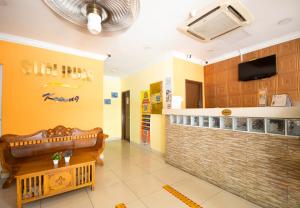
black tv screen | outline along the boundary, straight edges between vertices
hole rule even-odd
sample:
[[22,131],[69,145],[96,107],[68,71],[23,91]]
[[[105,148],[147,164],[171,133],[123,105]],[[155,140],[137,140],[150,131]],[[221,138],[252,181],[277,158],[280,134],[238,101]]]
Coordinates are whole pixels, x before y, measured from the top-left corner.
[[246,81],[260,79],[268,77],[270,77],[276,74],[276,55],[273,55],[247,62],[241,63],[238,66],[238,73],[239,81]]

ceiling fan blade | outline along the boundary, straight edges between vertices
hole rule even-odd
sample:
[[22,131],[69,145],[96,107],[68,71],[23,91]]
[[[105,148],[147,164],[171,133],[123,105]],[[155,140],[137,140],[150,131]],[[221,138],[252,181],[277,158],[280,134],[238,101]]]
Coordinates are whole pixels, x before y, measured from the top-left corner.
[[139,0],[43,0],[47,6],[53,10],[56,14],[72,23],[85,28],[87,27],[86,7],[88,4],[95,3],[101,7],[103,11],[102,12],[103,15],[102,18],[103,19],[102,26],[104,32],[116,32],[128,29],[134,22],[137,17],[139,13],[140,8],[140,4]]

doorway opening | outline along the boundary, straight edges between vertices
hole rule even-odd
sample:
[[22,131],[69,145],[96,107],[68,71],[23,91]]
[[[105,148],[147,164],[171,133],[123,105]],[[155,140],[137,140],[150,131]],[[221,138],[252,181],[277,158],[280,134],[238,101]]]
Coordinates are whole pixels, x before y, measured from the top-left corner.
[[203,108],[203,86],[202,82],[200,82],[189,80],[185,80],[186,94],[186,108]]
[[126,140],[126,141],[130,142],[130,91],[124,91],[126,92],[122,92],[122,140]]

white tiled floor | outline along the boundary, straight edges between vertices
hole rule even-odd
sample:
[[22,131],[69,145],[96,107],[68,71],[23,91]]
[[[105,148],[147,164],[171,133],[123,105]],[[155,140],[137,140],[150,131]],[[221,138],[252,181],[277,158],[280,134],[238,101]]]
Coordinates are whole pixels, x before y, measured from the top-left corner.
[[[96,186],[95,191],[91,191],[89,188],[67,193],[25,205],[24,207],[37,208],[61,208],[114,208],[116,204],[125,203],[128,208],[189,208],[179,200],[163,189],[162,186],[166,184],[170,185],[177,190],[205,208],[259,208],[259,207],[245,200],[184,172],[165,163],[163,158],[157,154],[151,152],[145,148],[125,142],[117,141],[107,142],[104,154],[105,156],[105,165],[96,169]],[[0,208],[6,208],[16,207],[16,203],[15,186],[5,190],[0,189]]]

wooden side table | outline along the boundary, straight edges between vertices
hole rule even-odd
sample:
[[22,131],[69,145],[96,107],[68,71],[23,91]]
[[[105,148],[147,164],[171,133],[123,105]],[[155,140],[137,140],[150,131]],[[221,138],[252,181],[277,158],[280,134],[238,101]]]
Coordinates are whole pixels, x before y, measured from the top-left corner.
[[[77,189],[90,186],[92,190],[94,190],[95,182],[95,161],[87,159],[86,155],[82,158],[78,155],[71,158],[70,164],[66,165],[62,159],[57,167],[54,167],[52,160],[48,161],[44,159],[37,159],[30,162],[25,162],[19,170],[16,175],[17,193],[17,207],[21,208],[23,204],[34,201],[51,196]],[[86,159],[84,162],[84,158]]]

